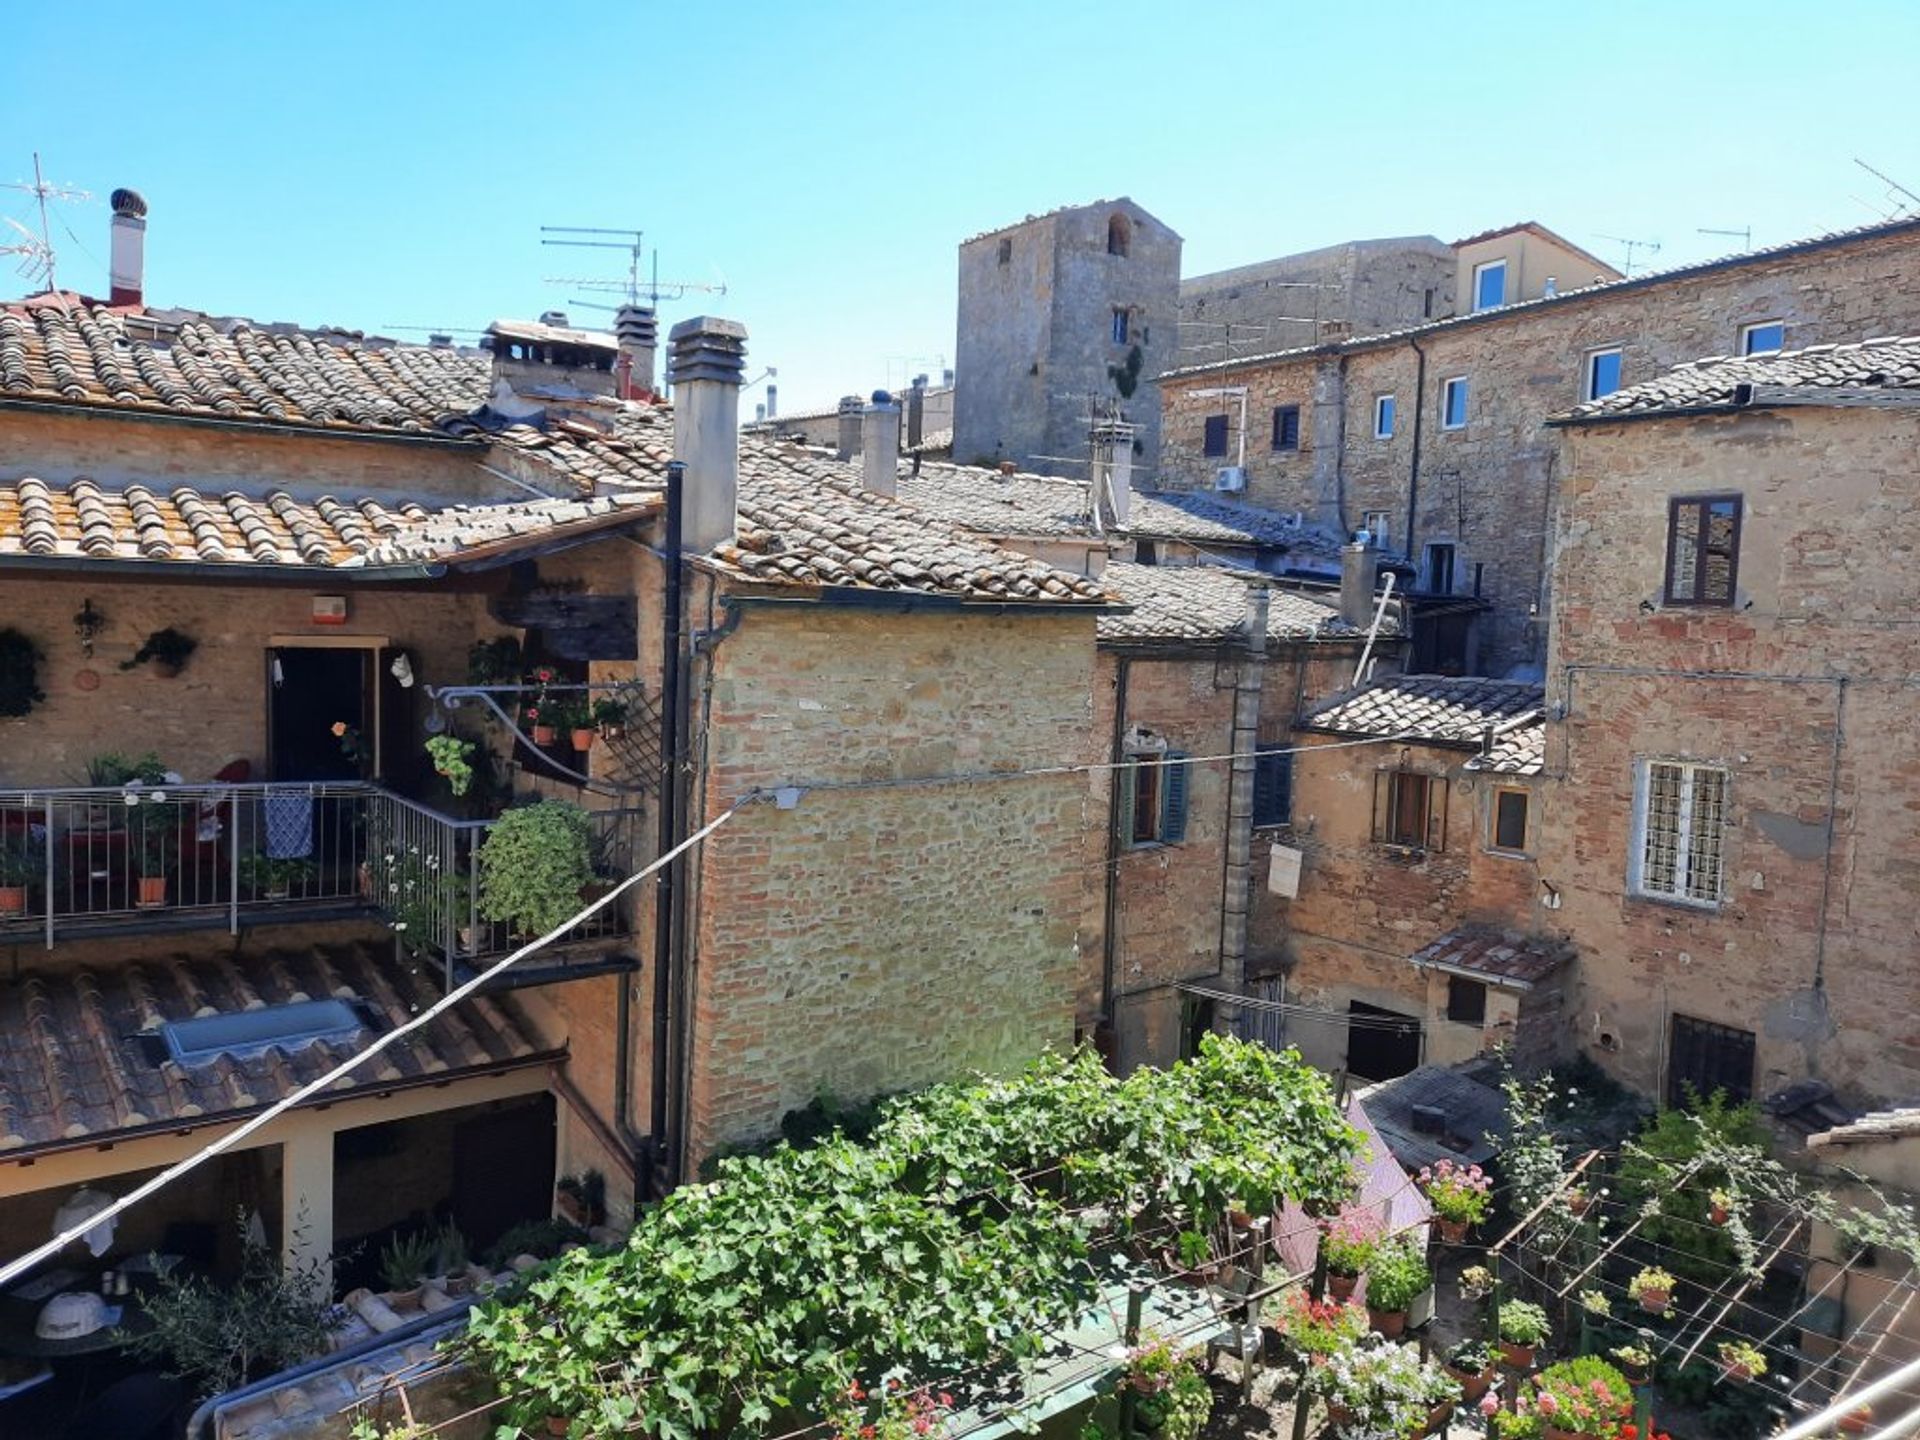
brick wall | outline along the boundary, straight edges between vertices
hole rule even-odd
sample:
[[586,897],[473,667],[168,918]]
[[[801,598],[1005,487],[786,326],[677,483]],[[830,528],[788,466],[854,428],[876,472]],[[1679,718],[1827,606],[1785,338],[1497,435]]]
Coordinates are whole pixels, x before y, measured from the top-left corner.
[[[1742,323],[1782,318],[1790,348],[1920,330],[1920,226],[1891,234],[1643,286],[1602,291],[1421,332],[1414,337],[1426,352],[1425,385],[1416,384],[1421,359],[1407,339],[1163,381],[1163,486],[1206,489],[1220,460],[1203,456],[1203,421],[1223,403],[1190,394],[1200,388],[1244,385],[1249,389],[1248,500],[1350,529],[1368,508],[1392,512],[1391,548],[1405,552],[1415,406],[1424,408],[1412,547],[1416,557],[1430,541],[1456,545],[1456,592],[1470,590],[1477,565],[1485,565],[1483,592],[1496,607],[1482,624],[1482,668],[1491,674],[1544,655],[1545,633],[1528,608],[1546,599],[1544,569],[1560,444],[1542,421],[1580,401],[1587,353],[1598,347],[1623,349],[1623,384],[1639,384],[1688,359],[1736,352]],[[1279,403],[1303,406],[1302,452],[1275,455],[1267,444],[1270,410]],[[1438,408],[1443,381],[1463,374],[1469,381],[1468,423],[1459,431],[1443,430]],[[1392,439],[1373,438],[1373,400],[1382,393],[1396,396],[1398,421]]]
[[1071,1044],[1087,872],[1082,862],[1091,813],[1084,773],[935,785],[889,784],[916,777],[1015,770],[1092,758],[1093,619],[1083,615],[888,614],[802,605],[754,608],[715,652],[702,816],[710,819],[748,790],[791,783],[861,783],[874,788],[811,791],[790,811],[759,803],[741,811],[700,855],[688,1143],[695,1158],[720,1144],[769,1134],[784,1113],[826,1090],[851,1099],[950,1078],[971,1068],[1008,1069],[1047,1047]]
[[[1920,501],[1914,458],[1920,423],[1910,412],[1799,408],[1730,418],[1666,419],[1572,431],[1559,522],[1559,594],[1548,700],[1567,714],[1548,734],[1548,768],[1564,767],[1563,793],[1543,838],[1542,872],[1566,897],[1557,919],[1581,945],[1580,1034],[1614,1040],[1595,1056],[1643,1090],[1662,1084],[1674,1013],[1752,1031],[1757,1037],[1756,1087],[1761,1093],[1811,1073],[1862,1099],[1910,1097],[1920,1083],[1920,1036],[1912,983],[1913,889],[1920,872],[1920,831],[1911,800],[1920,781],[1920,739],[1910,721],[1920,649],[1905,618],[1912,605],[1907,541]],[[1628,895],[1637,763],[1651,757],[1709,762],[1729,772],[1723,900],[1707,909]],[[1709,610],[1664,607],[1661,592],[1670,493],[1737,491],[1745,498],[1735,606]]]

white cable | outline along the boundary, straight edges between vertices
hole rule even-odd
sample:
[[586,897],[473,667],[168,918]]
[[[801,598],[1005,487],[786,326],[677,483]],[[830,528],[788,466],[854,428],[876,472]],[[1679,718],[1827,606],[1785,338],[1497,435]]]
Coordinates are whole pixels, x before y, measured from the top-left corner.
[[0,1288],[79,1239],[90,1230],[114,1218],[255,1133],[292,1108],[327,1089],[391,1045],[415,1031],[472,994],[520,960],[540,950],[613,901],[618,896],[715,832],[745,805],[761,797],[757,791],[742,797],[707,825],[554,928],[452,990],[419,1015],[377,1038],[364,1050],[296,1090],[206,1146],[24,1256],[0,1266]]
[[[1781,1433],[1775,1440],[1811,1440],[1815,1437],[1827,1435],[1843,1416],[1887,1393],[1920,1379],[1920,1358],[1903,1364],[1880,1379],[1854,1392],[1835,1397],[1827,1406]],[[1880,1433],[1887,1436],[1908,1434],[1908,1430],[1899,1428],[1912,1418],[1911,1414],[1898,1420]]]

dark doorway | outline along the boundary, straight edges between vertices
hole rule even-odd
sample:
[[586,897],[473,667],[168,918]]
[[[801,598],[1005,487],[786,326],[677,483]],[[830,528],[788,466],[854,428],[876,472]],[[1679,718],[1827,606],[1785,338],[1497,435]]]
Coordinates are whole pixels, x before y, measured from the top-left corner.
[[[276,781],[352,780],[371,772],[374,741],[368,675],[373,652],[356,648],[281,647],[268,652],[269,718],[269,774]],[[350,755],[342,737],[332,731],[336,723],[348,724],[357,735],[361,756]]]
[[1723,1091],[1730,1103],[1741,1103],[1751,1099],[1755,1057],[1755,1035],[1751,1032],[1676,1014],[1671,1021],[1671,1050],[1666,1091],[1667,1104],[1685,1108],[1709,1098],[1716,1091]]
[[549,1216],[553,1207],[556,1143],[554,1104],[551,1095],[543,1095],[464,1120],[453,1132],[453,1219],[477,1255],[518,1222]]
[[1414,615],[1412,673],[1458,675],[1468,674],[1469,639],[1475,614],[1468,612],[1423,616],[1416,610]]
[[1409,1073],[1420,1064],[1421,1024],[1419,1018],[1353,1000],[1349,1005],[1347,1069],[1356,1077],[1368,1080],[1387,1080]]

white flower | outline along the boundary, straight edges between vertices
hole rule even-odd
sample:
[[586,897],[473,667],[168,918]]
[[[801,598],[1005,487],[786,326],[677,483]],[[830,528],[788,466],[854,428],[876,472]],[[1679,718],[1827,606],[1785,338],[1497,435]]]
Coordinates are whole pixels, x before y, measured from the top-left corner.
[[151,796],[152,803],[164,803],[166,799],[166,795],[164,790],[155,790]]
[[130,790],[123,797],[123,801],[126,806],[130,808],[135,807],[140,803],[140,796]]

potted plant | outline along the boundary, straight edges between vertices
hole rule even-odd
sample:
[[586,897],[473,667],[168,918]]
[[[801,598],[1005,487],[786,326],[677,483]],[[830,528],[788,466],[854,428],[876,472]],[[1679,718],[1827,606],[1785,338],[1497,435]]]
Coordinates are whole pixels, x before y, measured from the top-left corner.
[[1177,1351],[1169,1340],[1158,1340],[1136,1347],[1130,1354],[1121,1384],[1135,1393],[1136,1417],[1142,1430],[1158,1434],[1166,1440],[1195,1440],[1211,1412],[1211,1390],[1191,1358]]
[[1534,1363],[1537,1350],[1549,1333],[1548,1317],[1541,1306],[1527,1301],[1504,1301],[1498,1305],[1497,1332],[1504,1362],[1510,1367],[1519,1370],[1530,1369]]
[[1458,1287],[1461,1298],[1470,1302],[1481,1301],[1494,1292],[1494,1276],[1486,1266],[1474,1265],[1463,1269],[1458,1278]]
[[1491,1181],[1478,1164],[1464,1166],[1442,1158],[1434,1165],[1422,1168],[1419,1174],[1420,1185],[1432,1206],[1443,1243],[1458,1244],[1464,1240],[1470,1227],[1484,1218],[1491,1203]]
[[1671,1273],[1658,1266],[1648,1266],[1639,1271],[1628,1283],[1628,1293],[1649,1313],[1664,1314],[1670,1303],[1675,1280]]
[[1581,1291],[1578,1297],[1583,1313],[1596,1319],[1604,1319],[1611,1315],[1611,1301],[1603,1292],[1596,1288],[1589,1288]]
[[1498,1373],[1494,1348],[1485,1341],[1468,1337],[1451,1346],[1443,1355],[1443,1368],[1462,1388],[1462,1400],[1468,1404],[1476,1403],[1487,1391]]
[[132,670],[145,663],[152,674],[159,678],[172,678],[178,675],[199,643],[196,639],[168,626],[151,633],[131,658],[120,665],[121,670]]
[[525,709],[525,717],[530,724],[534,745],[543,747],[553,745],[555,738],[554,717],[552,713],[553,702],[549,699],[548,690],[557,673],[548,667],[539,667],[533,671],[530,678],[534,686],[534,697]]
[[471,1287],[471,1280],[467,1272],[470,1259],[465,1237],[450,1219],[439,1229],[431,1233],[431,1254],[427,1263],[429,1282],[449,1295],[466,1294]]
[[549,800],[508,810],[492,823],[477,853],[480,910],[487,919],[508,923],[516,932],[539,935],[558,928],[577,912],[579,891],[592,879],[589,821],[585,811],[566,802]]
[[1349,1207],[1342,1209],[1325,1228],[1322,1235],[1321,1246],[1326,1265],[1328,1293],[1337,1301],[1346,1301],[1353,1294],[1359,1275],[1366,1270],[1380,1246],[1380,1223],[1370,1212]]
[[603,1223],[605,1216],[605,1179],[598,1170],[589,1169],[578,1175],[563,1176],[556,1184],[556,1207],[566,1219],[584,1229]]
[[590,750],[598,734],[593,727],[591,707],[584,697],[570,697],[554,703],[551,717],[557,729],[567,733],[573,750],[584,754]]
[[469,685],[484,686],[515,682],[521,674],[524,666],[522,643],[514,635],[501,635],[487,640],[476,641],[469,647],[467,677]]
[[1629,1344],[1616,1347],[1609,1354],[1631,1386],[1645,1385],[1650,1377],[1654,1358],[1652,1352],[1648,1347],[1638,1344]]
[[136,856],[137,892],[136,907],[141,908],[163,908],[168,902],[168,872],[178,852],[180,820],[179,805],[167,800],[165,789],[148,789],[136,781],[129,784],[122,795],[129,810],[128,828],[131,846]]
[[1462,1392],[1460,1384],[1435,1364],[1422,1362],[1412,1348],[1377,1339],[1362,1343],[1307,1373],[1302,1389],[1324,1400],[1337,1433],[1356,1436],[1410,1436],[1430,1431],[1442,1423]]
[[603,736],[610,739],[617,738],[623,734],[628,712],[626,704],[612,696],[593,700],[591,710],[592,722]]
[[1709,1197],[1709,1215],[1711,1223],[1716,1226],[1723,1226],[1728,1222],[1735,1200],[1733,1193],[1727,1189],[1717,1188],[1711,1191]]
[[276,858],[257,851],[240,857],[238,864],[242,879],[253,893],[268,900],[288,899],[295,884],[305,885],[315,874],[315,866],[311,860],[304,858]]
[[1302,1290],[1291,1290],[1269,1302],[1267,1313],[1271,1324],[1287,1346],[1310,1366],[1323,1365],[1334,1356],[1350,1350],[1367,1331],[1367,1318],[1360,1306],[1330,1301],[1315,1301]]
[[380,1256],[381,1275],[388,1292],[388,1302],[395,1310],[417,1308],[425,1284],[437,1256],[439,1238],[432,1232],[421,1232],[410,1235],[395,1235],[382,1250]]
[[1371,1327],[1388,1339],[1396,1338],[1404,1332],[1409,1307],[1432,1283],[1431,1272],[1415,1245],[1406,1241],[1394,1241],[1377,1252],[1367,1270],[1367,1302]]
[[456,796],[466,796],[475,776],[471,758],[476,748],[475,742],[457,734],[450,733],[429,737],[424,747],[432,763],[435,773],[445,779],[452,794]]
[[1745,1341],[1729,1341],[1720,1343],[1717,1352],[1722,1369],[1727,1378],[1736,1381],[1750,1381],[1767,1373],[1768,1366],[1763,1354],[1757,1347]]
[[1856,1406],[1840,1417],[1839,1428],[1842,1433],[1850,1435],[1865,1435],[1873,1423],[1873,1408],[1871,1404],[1862,1404]]
[[1584,1216],[1592,1201],[1583,1188],[1576,1186],[1568,1189],[1566,1193],[1566,1201],[1569,1211],[1576,1217]]
[[24,848],[16,849],[0,849],[0,918],[19,916],[25,913],[28,900],[28,886],[44,872],[44,858],[34,856]]
[[1531,1381],[1532,1411],[1541,1418],[1543,1440],[1614,1440],[1634,1413],[1631,1387],[1621,1373],[1599,1357],[1583,1356],[1554,1363]]

